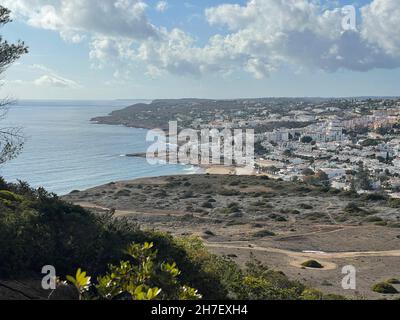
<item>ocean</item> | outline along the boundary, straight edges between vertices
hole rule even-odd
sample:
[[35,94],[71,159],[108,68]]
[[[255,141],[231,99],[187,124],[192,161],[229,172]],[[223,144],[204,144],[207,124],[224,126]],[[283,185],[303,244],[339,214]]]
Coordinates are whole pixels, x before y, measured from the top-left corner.
[[20,101],[11,107],[6,119],[0,122],[0,128],[11,126],[21,127],[26,137],[26,142],[22,153],[15,159],[0,166],[0,175],[10,182],[21,180],[30,183],[32,187],[43,187],[52,192],[63,195],[75,190],[81,190],[115,181],[129,180],[139,178],[146,177],[196,173],[197,169],[193,166],[173,165],[151,165],[147,163],[146,159],[125,157],[126,154],[145,152],[151,143],[146,141],[147,130],[120,126],[113,126],[90,123],[91,118],[104,115],[140,101]]

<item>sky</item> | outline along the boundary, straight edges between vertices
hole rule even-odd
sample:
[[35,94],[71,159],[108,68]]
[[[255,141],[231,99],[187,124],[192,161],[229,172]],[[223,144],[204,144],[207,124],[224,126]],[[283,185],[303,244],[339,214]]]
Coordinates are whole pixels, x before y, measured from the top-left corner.
[[[2,37],[10,41],[23,40],[29,47],[30,52],[10,68],[2,78],[1,95],[19,99],[72,99],[77,100],[182,98],[186,97],[209,98],[232,98],[286,96],[400,96],[400,0],[325,1],[319,0],[148,0],[0,0],[0,5],[11,8],[14,21],[0,29]],[[355,17],[348,7],[353,5]]]

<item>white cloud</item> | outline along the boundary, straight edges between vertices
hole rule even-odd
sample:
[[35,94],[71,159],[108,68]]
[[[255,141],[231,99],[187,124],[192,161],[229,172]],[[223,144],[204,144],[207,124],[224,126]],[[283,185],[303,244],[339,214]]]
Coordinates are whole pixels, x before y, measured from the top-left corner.
[[156,5],[155,9],[160,12],[163,12],[167,10],[168,8],[168,2],[166,1],[159,1]]
[[[323,10],[322,6],[317,2],[306,0],[288,0],[284,1],[268,0],[251,0],[244,6],[227,4],[207,9],[206,16],[210,24],[215,25],[225,26],[232,32],[227,36],[220,38],[221,43],[230,45],[230,55],[235,55],[245,62],[246,69],[251,72],[258,78],[283,65],[290,65],[296,68],[314,68],[329,71],[335,71],[341,68],[362,71],[377,67],[396,67],[400,65],[400,56],[395,57],[390,56],[386,46],[379,45],[371,45],[371,39],[365,30],[367,25],[378,23],[383,26],[393,29],[385,19],[385,15],[378,14],[377,10],[373,9],[375,21],[371,21],[371,15],[364,14],[367,10],[363,9],[364,15],[360,25],[361,33],[355,31],[344,32],[341,27],[342,15],[340,9]],[[400,3],[395,0],[375,0],[371,6],[375,7],[380,2],[392,3],[387,7],[400,10]],[[393,32],[391,40],[399,45],[400,33]],[[386,28],[382,27],[381,32]]]
[[131,40],[111,38],[109,37],[93,37],[90,44],[90,51],[89,55],[91,59],[98,62],[97,66],[101,67],[106,64],[110,63],[114,65],[117,65],[123,62],[127,63],[133,58],[134,52],[132,48],[132,42]]
[[362,33],[363,37],[372,43],[377,45],[385,50],[390,54],[400,56],[400,4],[398,0],[376,0],[362,8],[361,13],[364,21]]
[[38,86],[45,87],[66,88],[70,88],[74,89],[79,88],[79,85],[75,82],[71,80],[59,76],[53,75],[44,75],[39,78],[35,80],[34,79],[34,84]]
[[121,37],[132,39],[141,40],[157,36],[157,30],[148,20],[145,11],[147,7],[146,3],[140,0],[55,0],[51,1],[47,0],[3,0],[5,6],[10,8],[19,17],[27,21],[27,23],[33,26],[45,29],[59,31],[61,35],[67,38],[73,38],[82,37],[82,34],[89,33],[99,35]]
[[[360,31],[343,31],[342,26],[342,8],[332,8],[328,10],[317,1],[303,0],[249,0],[246,5],[226,4],[206,9],[205,14],[208,22],[212,25],[228,28],[229,32],[225,35],[217,34],[211,37],[206,45],[202,47],[196,46],[196,41],[186,33],[181,30],[162,31],[163,36],[156,40],[152,39],[143,42],[139,49],[137,58],[147,64],[150,74],[160,73],[164,71],[176,74],[191,74],[197,76],[202,74],[215,72],[227,75],[237,70],[243,70],[252,74],[257,80],[286,65],[297,71],[304,69],[314,69],[332,72],[342,69],[365,71],[375,68],[395,68],[400,66],[400,53],[396,50],[400,47],[399,14],[390,15],[389,12],[396,13],[400,10],[400,3],[395,0],[374,0],[371,5],[362,8],[363,18],[358,27]],[[376,37],[372,31],[374,25],[378,25]]]
[[[245,5],[233,4],[225,4],[209,8],[204,13],[209,24],[224,29],[223,33],[213,35],[204,46],[199,46],[195,38],[179,28],[171,30],[152,24],[146,14],[147,5],[141,0],[3,0],[21,17],[30,24],[37,27],[58,31],[63,38],[69,41],[78,42],[88,36],[90,43],[90,57],[96,66],[113,66],[118,70],[134,68],[139,64],[147,68],[147,75],[154,77],[167,73],[198,76],[211,73],[230,74],[238,70],[248,72],[258,79],[265,77],[281,67],[289,67],[296,71],[304,69],[322,70],[332,72],[342,69],[365,71],[375,68],[395,68],[400,66],[400,2],[396,0],[374,0],[360,9],[362,18],[358,25],[358,31],[343,31],[341,26],[342,18],[341,8],[331,7],[327,10],[324,1],[304,0],[249,0]],[[166,8],[163,0],[155,6],[162,11]]]

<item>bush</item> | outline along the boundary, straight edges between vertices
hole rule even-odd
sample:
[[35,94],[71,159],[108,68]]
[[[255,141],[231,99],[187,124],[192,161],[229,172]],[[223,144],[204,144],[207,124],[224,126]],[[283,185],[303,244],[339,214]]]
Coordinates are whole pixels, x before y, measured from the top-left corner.
[[1,200],[5,200],[13,202],[21,202],[23,201],[23,197],[21,197],[12,192],[11,192],[7,190],[0,190],[0,198]]
[[127,197],[131,195],[131,191],[127,189],[121,189],[123,190],[119,190],[115,195],[117,197]]
[[307,210],[309,210],[313,209],[313,206],[308,204],[301,204],[300,203],[299,208]]
[[400,199],[396,198],[393,198],[389,200],[389,206],[392,208],[400,208]]
[[397,289],[393,287],[390,283],[384,282],[383,282],[375,284],[372,288],[372,291],[382,294],[396,294],[398,293]]
[[224,189],[220,189],[219,191],[218,189],[218,194],[224,196],[236,196],[240,195],[240,192],[236,190]]
[[222,212],[225,214],[229,214],[238,213],[242,210],[241,209],[238,203],[230,203],[227,207],[222,209]]
[[313,260],[309,260],[303,263],[302,264],[303,267],[309,268],[320,269],[324,268],[323,265],[318,262],[319,261]]
[[323,294],[321,291],[314,289],[307,289],[303,291],[302,295],[302,299],[307,300],[323,300],[324,295]]
[[357,206],[359,205],[355,204],[357,203],[351,202],[347,204],[344,210],[345,212],[350,213],[360,213],[365,212],[364,210]]
[[258,238],[271,237],[275,236],[275,233],[272,232],[268,230],[260,230],[262,231],[255,232],[253,235],[253,236]]
[[203,209],[204,208],[212,209],[213,207],[212,203],[210,202],[204,202],[202,205]]
[[201,295],[194,289],[180,283],[178,277],[181,273],[175,263],[160,262],[156,260],[157,252],[153,249],[154,243],[146,243],[143,245],[131,244],[126,251],[129,259],[120,262],[118,266],[108,265],[109,272],[104,276],[99,277],[97,284],[91,285],[91,278],[79,269],[78,270],[75,277],[66,276],[70,283],[74,285],[78,292],[80,299],[90,300],[94,299],[111,300],[124,300],[128,299],[137,300],[191,300],[200,299]]
[[136,225],[128,223],[124,220],[114,220],[111,214],[96,215],[80,207],[61,201],[57,196],[48,193],[42,189],[32,190],[21,184],[17,185],[10,184],[7,191],[2,191],[2,196],[12,200],[12,204],[0,201],[0,277],[4,279],[34,275],[39,274],[43,265],[54,265],[60,274],[70,273],[78,267],[83,266],[93,274],[97,274],[103,270],[99,265],[115,261],[121,257],[122,251],[126,245],[141,234]]
[[379,217],[375,216],[370,216],[372,217],[368,217],[364,220],[367,222],[379,222],[383,221],[383,219]]
[[385,201],[387,200],[387,196],[385,194],[375,193],[372,193],[368,194],[364,194],[361,198],[362,200],[367,201]]
[[389,279],[387,282],[387,283],[392,284],[400,284],[400,280],[395,278],[391,278],[393,279]]

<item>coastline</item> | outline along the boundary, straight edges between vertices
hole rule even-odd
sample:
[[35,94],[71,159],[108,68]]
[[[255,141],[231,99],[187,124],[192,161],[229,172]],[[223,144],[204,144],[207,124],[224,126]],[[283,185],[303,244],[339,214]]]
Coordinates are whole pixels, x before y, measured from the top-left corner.
[[[231,165],[211,164],[206,165],[189,163],[187,164],[179,163],[183,165],[193,166],[202,172],[197,172],[194,174],[201,174],[224,175],[236,175],[241,176],[239,175],[256,176],[263,176],[258,174],[253,170],[248,168]],[[127,157],[140,158],[147,158],[147,153],[132,153],[130,154],[126,154]],[[165,161],[162,159],[167,159],[169,155],[163,154],[159,157],[155,157],[155,159],[159,159],[161,161]]]

